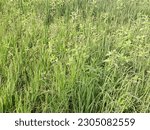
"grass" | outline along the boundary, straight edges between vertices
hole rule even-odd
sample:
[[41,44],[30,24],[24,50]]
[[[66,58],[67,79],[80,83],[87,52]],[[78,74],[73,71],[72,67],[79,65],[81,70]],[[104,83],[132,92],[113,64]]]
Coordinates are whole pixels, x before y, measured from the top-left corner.
[[87,112],[150,112],[150,25],[150,0],[1,0],[0,3],[0,112]]

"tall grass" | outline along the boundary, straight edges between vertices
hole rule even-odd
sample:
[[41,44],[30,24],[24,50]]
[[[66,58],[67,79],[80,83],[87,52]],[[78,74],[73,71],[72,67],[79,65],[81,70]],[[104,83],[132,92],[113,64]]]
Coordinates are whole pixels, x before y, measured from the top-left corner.
[[150,25],[150,0],[1,0],[0,3],[0,112],[150,112]]

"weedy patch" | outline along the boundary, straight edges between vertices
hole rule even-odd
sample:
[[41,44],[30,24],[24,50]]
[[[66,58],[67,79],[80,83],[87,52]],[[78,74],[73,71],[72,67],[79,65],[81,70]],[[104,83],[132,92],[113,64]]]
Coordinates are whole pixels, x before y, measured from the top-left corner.
[[0,112],[150,112],[150,34],[150,2],[147,0],[25,0],[1,0],[0,3],[0,87]]

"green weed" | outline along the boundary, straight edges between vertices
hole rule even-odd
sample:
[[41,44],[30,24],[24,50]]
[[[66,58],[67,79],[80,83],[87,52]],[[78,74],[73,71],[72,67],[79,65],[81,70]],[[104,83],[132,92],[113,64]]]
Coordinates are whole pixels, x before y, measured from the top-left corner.
[[149,0],[1,0],[0,3],[0,112],[150,112],[150,25],[150,4]]

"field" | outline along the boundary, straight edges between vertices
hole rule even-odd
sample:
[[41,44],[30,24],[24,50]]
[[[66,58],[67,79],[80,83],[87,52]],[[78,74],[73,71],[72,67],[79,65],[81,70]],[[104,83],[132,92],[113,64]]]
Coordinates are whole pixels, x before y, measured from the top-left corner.
[[121,112],[150,112],[150,0],[0,0],[0,112],[26,112],[32,113],[41,112]]

